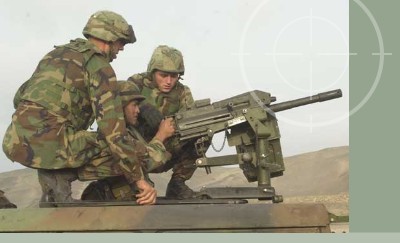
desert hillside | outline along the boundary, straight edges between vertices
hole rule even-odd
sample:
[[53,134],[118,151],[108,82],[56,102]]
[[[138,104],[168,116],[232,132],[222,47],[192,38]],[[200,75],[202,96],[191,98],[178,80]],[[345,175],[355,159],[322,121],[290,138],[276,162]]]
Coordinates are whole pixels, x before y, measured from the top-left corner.
[[[286,169],[283,176],[273,179],[272,183],[278,194],[284,195],[284,202],[321,202],[325,204],[330,212],[340,215],[348,215],[348,195],[349,173],[349,146],[329,148],[322,150],[298,155],[285,158],[285,165]],[[22,169],[9,172],[0,173],[0,189],[4,191],[9,200],[19,207],[17,208],[38,207],[38,201],[40,197],[40,187],[37,181],[36,171],[31,169]],[[195,173],[193,177],[187,184],[197,191],[204,186],[208,187],[219,186],[248,186],[249,184],[239,168],[223,167],[214,167],[211,174],[207,175],[204,169],[198,169]],[[170,172],[167,173],[150,175],[155,184],[160,196],[164,195],[166,186],[169,180]],[[74,197],[78,199],[86,183],[81,182],[73,182]]]

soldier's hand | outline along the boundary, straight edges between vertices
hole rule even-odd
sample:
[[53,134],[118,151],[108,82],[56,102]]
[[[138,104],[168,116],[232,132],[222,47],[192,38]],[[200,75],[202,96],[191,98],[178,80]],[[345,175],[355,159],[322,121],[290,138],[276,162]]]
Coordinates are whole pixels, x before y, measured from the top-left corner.
[[139,204],[144,205],[148,205],[155,204],[157,196],[157,192],[147,181],[143,180],[138,180],[140,181],[136,181],[136,185],[140,192],[141,193],[139,193],[135,195],[138,199],[135,201]]
[[153,105],[146,103],[144,103],[140,105],[140,112],[139,117],[140,115],[142,119],[150,129],[156,131],[154,130],[158,129],[160,123],[163,119],[164,117],[160,111],[155,107]]
[[163,120],[162,120],[159,126],[159,128],[156,135],[154,136],[162,142],[166,141],[165,140],[175,134],[175,126],[172,118],[167,118]]

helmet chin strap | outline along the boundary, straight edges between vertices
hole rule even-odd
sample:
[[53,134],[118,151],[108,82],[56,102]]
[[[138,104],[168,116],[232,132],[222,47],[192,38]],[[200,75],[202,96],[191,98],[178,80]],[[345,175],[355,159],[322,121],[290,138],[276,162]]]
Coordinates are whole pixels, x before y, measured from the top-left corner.
[[112,52],[111,47],[108,52],[107,54],[106,52],[106,57],[109,62],[112,62],[114,58],[113,58],[112,54],[113,56]]
[[106,55],[107,60],[110,62],[112,62],[116,57],[116,53],[115,55],[116,51],[113,49],[115,49],[115,45],[113,45],[113,42],[108,42],[109,48],[107,53],[105,53]]
[[[107,42],[103,40],[94,37],[90,37],[89,40],[92,43],[100,49],[105,56],[108,61],[110,62],[114,59],[113,56],[113,48],[112,42]],[[108,45],[108,49],[107,47]]]

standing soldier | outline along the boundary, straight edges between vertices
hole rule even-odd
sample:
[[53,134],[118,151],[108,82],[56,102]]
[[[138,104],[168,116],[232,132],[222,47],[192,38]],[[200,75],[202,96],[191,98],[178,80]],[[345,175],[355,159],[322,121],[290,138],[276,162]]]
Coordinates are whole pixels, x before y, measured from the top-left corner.
[[[150,125],[149,129],[141,127],[146,139],[153,137],[150,131],[155,131],[158,123],[159,116],[152,111],[151,107],[156,107],[161,113],[159,117],[173,115],[180,110],[188,109],[194,102],[190,89],[179,81],[185,71],[183,57],[180,51],[172,47],[161,45],[154,50],[146,72],[133,75],[128,79],[136,84],[141,91],[141,94],[147,98],[141,106],[141,114],[145,121],[140,123],[145,126]],[[172,158],[167,162],[163,168],[157,171],[159,173],[173,168],[173,173],[166,190],[166,198],[171,199],[184,199],[191,198],[195,196],[194,192],[184,183],[191,178],[196,168],[195,161],[198,157],[193,142],[189,142],[184,144],[179,144],[176,140],[170,139],[167,143],[166,147],[172,154]]]
[[[119,14],[109,11],[99,11],[91,16],[83,30],[83,34],[88,40],[78,38],[65,45],[57,46],[40,61],[31,78],[20,87],[14,99],[15,112],[12,117],[12,121],[6,132],[3,142],[3,150],[9,159],[38,170],[38,177],[43,193],[41,201],[46,202],[50,201],[63,202],[72,201],[71,192],[71,182],[77,178],[76,168],[81,167],[90,162],[94,156],[101,154],[103,147],[99,145],[99,140],[106,142],[114,160],[113,168],[124,176],[129,184],[140,191],[137,195],[137,203],[142,204],[154,204],[156,199],[156,191],[144,178],[144,174],[140,165],[138,151],[142,151],[139,144],[128,136],[125,124],[121,101],[117,93],[117,85],[116,76],[110,62],[117,57],[118,52],[124,49],[125,44],[134,43],[136,39],[131,25]],[[95,119],[98,126],[98,133],[87,131]]]

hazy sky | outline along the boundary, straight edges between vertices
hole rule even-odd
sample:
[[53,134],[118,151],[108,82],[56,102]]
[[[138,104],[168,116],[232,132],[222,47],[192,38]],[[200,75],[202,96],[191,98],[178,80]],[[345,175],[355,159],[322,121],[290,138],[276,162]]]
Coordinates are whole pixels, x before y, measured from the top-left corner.
[[[248,0],[232,1],[202,0],[197,1],[171,0],[167,1],[103,0],[91,1],[73,0],[65,1],[31,0],[16,0],[12,1],[0,0],[0,27],[1,33],[0,46],[1,86],[0,137],[2,141],[5,130],[10,123],[13,110],[12,100],[15,92],[22,83],[30,77],[38,62],[53,46],[67,43],[71,39],[83,37],[81,33],[90,15],[99,10],[112,10],[122,15],[133,27],[137,37],[137,42],[127,46],[112,63],[118,79],[125,79],[135,73],[144,71],[155,47],[161,44],[166,44],[181,50],[184,56],[186,70],[183,83],[190,87],[195,99],[211,98],[213,102],[256,89],[270,92],[280,102],[334,89],[343,89],[343,98],[278,113],[283,153],[286,156],[313,151],[328,147],[349,145],[349,77],[348,61],[349,37],[348,0]],[[23,168],[17,163],[11,163],[1,151],[0,156],[0,172]],[[223,142],[218,135],[215,140],[216,148]],[[233,148],[226,148],[220,155],[233,152]],[[211,151],[208,155],[217,155]]]

